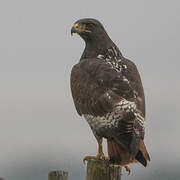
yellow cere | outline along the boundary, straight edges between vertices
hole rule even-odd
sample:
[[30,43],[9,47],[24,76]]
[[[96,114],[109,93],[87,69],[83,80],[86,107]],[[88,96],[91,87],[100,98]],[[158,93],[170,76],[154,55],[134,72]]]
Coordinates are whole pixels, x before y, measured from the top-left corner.
[[78,28],[78,23],[74,24],[74,27],[77,28]]

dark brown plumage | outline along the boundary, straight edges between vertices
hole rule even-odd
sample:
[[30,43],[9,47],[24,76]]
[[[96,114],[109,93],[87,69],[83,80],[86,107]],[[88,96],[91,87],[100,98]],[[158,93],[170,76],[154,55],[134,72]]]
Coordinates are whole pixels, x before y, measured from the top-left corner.
[[145,166],[150,159],[144,144],[144,130],[145,108],[145,98],[140,76],[136,67],[133,62],[123,57],[117,46],[112,41],[107,34],[104,28],[100,22],[94,19],[81,19],[75,23],[70,33],[78,33],[84,40],[86,44],[85,49],[78,63],[73,68],[71,74],[71,87],[74,103],[77,111],[80,116],[84,116],[88,122],[99,144],[99,151],[97,156],[87,157],[84,159],[86,160],[90,158],[97,158],[101,159],[105,156],[102,151],[102,138],[106,138],[108,143],[108,151],[111,162],[125,166],[126,166],[130,163],[139,162]]

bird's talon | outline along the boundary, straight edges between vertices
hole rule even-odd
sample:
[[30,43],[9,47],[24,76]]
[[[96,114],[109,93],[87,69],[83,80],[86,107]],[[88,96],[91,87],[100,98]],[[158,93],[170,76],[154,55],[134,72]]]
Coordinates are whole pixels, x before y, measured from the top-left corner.
[[131,172],[131,171],[130,167],[127,165],[123,167],[125,167],[125,168],[128,173],[129,176]]
[[91,159],[98,160],[107,160],[108,158],[104,156],[103,152],[102,154],[98,154],[95,156],[86,156],[83,160],[84,165],[85,163],[85,162]]

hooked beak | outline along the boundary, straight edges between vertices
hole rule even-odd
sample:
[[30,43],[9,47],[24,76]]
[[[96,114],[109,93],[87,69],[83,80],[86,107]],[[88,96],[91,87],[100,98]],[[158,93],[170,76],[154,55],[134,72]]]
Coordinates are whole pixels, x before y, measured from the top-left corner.
[[73,26],[71,29],[71,35],[72,37],[73,33],[77,33],[77,29]]
[[78,27],[79,27],[78,23],[75,23],[71,29],[71,35],[72,37],[73,33],[77,33],[78,31]]

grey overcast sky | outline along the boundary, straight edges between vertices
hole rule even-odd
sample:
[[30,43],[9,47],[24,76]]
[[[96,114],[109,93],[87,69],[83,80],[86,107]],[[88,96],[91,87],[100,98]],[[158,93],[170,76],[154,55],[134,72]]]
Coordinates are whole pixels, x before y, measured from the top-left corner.
[[[79,59],[84,47],[84,42],[77,36],[70,37],[70,30],[74,22],[81,18],[90,17],[98,19],[103,23],[110,37],[120,49],[124,56],[135,62],[141,74],[146,96],[147,108],[146,135],[145,139],[152,161],[146,169],[139,165],[132,165],[132,173],[127,180],[151,179],[156,180],[179,180],[180,156],[180,134],[179,130],[180,124],[179,118],[180,104],[180,84],[179,80],[180,74],[179,68],[180,64],[180,4],[178,0],[135,0],[100,1],[92,0],[22,0],[0,0],[0,121],[1,125],[0,132],[0,176],[8,180],[42,180],[47,179],[47,173],[52,170],[63,169],[70,172],[70,180],[83,180],[85,176],[85,167],[82,162],[83,156],[96,154],[97,148],[96,141],[86,121],[79,117],[76,112],[73,104],[70,89],[70,72],[72,67]],[[125,173],[123,179],[127,179]]]

